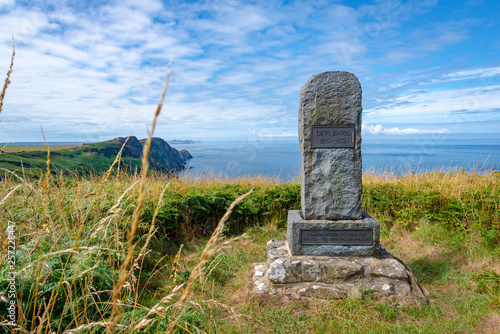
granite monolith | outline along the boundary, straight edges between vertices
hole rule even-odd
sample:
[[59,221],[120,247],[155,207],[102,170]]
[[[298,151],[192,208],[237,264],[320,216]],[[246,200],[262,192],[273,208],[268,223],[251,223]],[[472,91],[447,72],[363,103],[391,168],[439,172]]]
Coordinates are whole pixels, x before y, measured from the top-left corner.
[[336,71],[313,75],[300,91],[299,122],[299,138],[301,153],[301,196],[303,217],[307,220],[322,219],[361,219],[362,215],[361,206],[362,181],[361,140],[361,117],[362,109],[361,100],[362,92],[360,83],[354,74],[342,71]]

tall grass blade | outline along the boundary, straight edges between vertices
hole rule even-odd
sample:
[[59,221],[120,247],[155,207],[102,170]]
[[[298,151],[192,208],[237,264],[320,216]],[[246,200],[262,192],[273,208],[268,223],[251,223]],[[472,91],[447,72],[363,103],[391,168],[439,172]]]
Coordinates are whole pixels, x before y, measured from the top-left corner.
[[117,301],[120,295],[124,285],[130,273],[128,267],[132,260],[133,254],[136,244],[134,244],[133,239],[139,224],[140,213],[145,199],[147,175],[148,171],[148,158],[152,140],[156,125],[157,120],[162,108],[165,95],[169,84],[170,76],[170,63],[169,66],[166,80],[153,120],[152,127],[145,144],[144,143],[142,162],[141,179],[137,204],[133,214],[130,231],[128,231],[127,240],[128,250],[125,258],[120,267],[119,279],[113,288],[111,313],[110,318],[111,320],[106,333],[110,333],[113,327],[121,320],[121,316],[115,315],[117,312]]
[[8,71],[7,74],[2,90],[0,94],[0,113],[2,112],[3,104],[3,102],[5,95],[6,90],[8,86],[11,82],[10,81],[10,75],[12,74],[13,70],[13,65],[15,54],[14,37],[12,37],[12,53],[10,66]]
[[221,246],[225,245],[227,243],[219,244],[226,221],[232,212],[235,206],[241,202],[253,192],[253,188],[250,191],[240,196],[233,201],[223,217],[222,217],[207,243],[203,251],[197,264],[193,270],[190,276],[182,294],[179,300],[176,304],[176,307],[171,317],[172,321],[170,322],[166,331],[165,334],[171,333],[182,315],[182,313],[175,317],[180,307],[189,300],[192,285],[199,277],[202,273],[205,266],[209,259],[219,251]]

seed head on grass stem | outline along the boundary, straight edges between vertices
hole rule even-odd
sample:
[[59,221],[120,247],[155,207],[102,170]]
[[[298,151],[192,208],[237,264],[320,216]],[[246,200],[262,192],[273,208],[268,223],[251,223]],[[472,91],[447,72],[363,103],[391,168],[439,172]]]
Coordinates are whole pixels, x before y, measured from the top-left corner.
[[43,198],[43,197],[31,184],[21,177],[19,176],[14,172],[4,168],[0,167],[0,170],[3,170],[9,173],[15,177],[28,187],[30,188],[31,192],[35,193],[38,197]]
[[152,126],[145,144],[144,143],[143,153],[141,175],[141,180],[139,188],[139,193],[136,207],[134,211],[130,230],[127,236],[128,250],[125,258],[120,267],[119,279],[113,288],[111,313],[110,317],[111,321],[107,328],[107,333],[110,333],[113,327],[121,320],[122,316],[120,315],[116,315],[117,301],[130,272],[128,268],[132,260],[133,254],[136,244],[134,244],[133,239],[139,224],[140,213],[144,202],[145,197],[148,166],[148,158],[152,140],[156,125],[157,120],[162,108],[165,94],[169,85],[170,73],[170,63],[169,66],[166,81],[154,116]]
[[6,90],[8,86],[11,82],[10,81],[10,76],[13,70],[13,63],[15,54],[14,39],[12,36],[12,53],[10,66],[8,71],[7,74],[2,90],[0,94],[0,113],[2,112],[3,102],[5,95]]
[[100,182],[99,187],[97,191],[94,195],[95,195],[95,197],[91,203],[89,208],[83,219],[81,220],[79,229],[77,233],[77,241],[80,234],[80,233],[85,224],[86,221],[95,204],[96,203],[105,183],[108,179],[112,172],[115,165],[120,161],[123,150],[130,137],[130,134],[126,139],[122,145],[120,150],[116,156],[115,159],[103,178]]
[[221,243],[220,242],[225,223],[234,209],[234,207],[242,201],[253,192],[253,187],[250,191],[240,196],[232,202],[230,206],[218,224],[207,243],[203,251],[197,264],[191,274],[180,298],[178,301],[171,317],[172,321],[171,320],[166,331],[166,334],[171,333],[177,323],[182,315],[182,313],[175,317],[180,307],[189,300],[191,292],[191,287],[203,272],[203,269],[210,258],[214,255],[222,248],[228,244],[228,242],[233,241],[234,239]]

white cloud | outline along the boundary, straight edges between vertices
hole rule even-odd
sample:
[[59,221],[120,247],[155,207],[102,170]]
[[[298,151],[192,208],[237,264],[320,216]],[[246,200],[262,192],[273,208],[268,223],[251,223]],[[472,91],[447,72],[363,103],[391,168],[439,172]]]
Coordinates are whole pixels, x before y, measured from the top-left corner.
[[[459,25],[424,24],[404,35],[404,21],[430,7],[421,3],[408,4],[392,7],[393,3],[382,1],[372,6],[349,7],[328,2],[294,2],[260,1],[249,3],[235,1],[171,2],[167,5],[160,0],[64,3],[49,6],[42,0],[30,8],[19,4],[11,8],[12,1],[0,0],[2,30],[0,34],[0,68],[7,68],[10,61],[10,40],[13,33],[18,41],[12,83],[7,92],[1,126],[0,141],[16,136],[24,138],[25,128],[19,128],[20,119],[30,123],[30,129],[42,124],[48,137],[61,138],[80,135],[90,138],[100,138],[120,131],[145,131],[160,94],[169,60],[173,58],[171,81],[161,119],[164,134],[186,137],[195,133],[199,137],[206,133],[235,133],[243,136],[253,131],[266,130],[271,125],[280,127],[272,130],[271,136],[296,136],[298,97],[301,86],[315,73],[332,70],[349,70],[361,78],[370,76],[376,80],[362,80],[364,94],[377,103],[367,108],[365,118],[375,124],[397,123],[396,119],[418,118],[424,120],[444,114],[450,115],[471,112],[487,113],[499,106],[498,90],[491,84],[464,89],[447,89],[419,91],[421,82],[432,83],[432,79],[411,78],[411,71],[389,72],[394,64],[407,62],[460,42],[467,37],[467,32]],[[499,68],[465,70],[455,66],[455,72],[432,77],[448,81],[498,75]],[[385,78],[379,82],[381,64],[387,68]],[[393,128],[384,130],[393,132],[410,130]]]
[[446,80],[461,80],[481,78],[497,76],[500,75],[500,67],[491,67],[489,68],[483,68],[471,70],[459,71],[443,75],[443,80],[436,80],[442,82]]
[[394,50],[390,51],[386,54],[385,61],[386,61],[391,64],[400,64],[410,59],[419,58],[422,54],[419,52],[412,51],[404,49],[402,50]]
[[371,134],[382,134],[397,135],[420,134],[425,134],[448,133],[452,132],[446,128],[438,129],[426,129],[404,128],[401,129],[397,127],[390,128],[386,128],[379,124],[374,125],[362,124],[362,132],[368,132]]
[[0,10],[2,7],[6,7],[13,6],[15,4],[15,0],[0,0]]
[[419,49],[427,52],[432,51],[438,51],[442,49],[446,46],[455,44],[467,38],[465,34],[453,31],[447,31],[449,32],[444,32],[434,37],[423,40],[421,44],[419,45]]
[[163,6],[162,2],[158,0],[143,0],[139,1],[133,0],[126,0],[121,2],[134,10],[138,10],[147,13],[155,13],[164,9]]
[[261,135],[263,137],[296,137],[299,135],[296,133],[266,133]]
[[478,121],[485,121],[477,116],[486,117],[490,113],[494,113],[500,111],[500,99],[497,98],[500,93],[500,85],[490,85],[492,86],[447,90],[416,90],[409,93],[405,92],[399,96],[386,99],[375,107],[363,111],[370,117],[370,121],[400,122],[415,121],[420,123],[425,119],[438,119],[441,121],[459,123],[465,121],[465,118],[472,118],[468,120],[472,122],[474,117]]

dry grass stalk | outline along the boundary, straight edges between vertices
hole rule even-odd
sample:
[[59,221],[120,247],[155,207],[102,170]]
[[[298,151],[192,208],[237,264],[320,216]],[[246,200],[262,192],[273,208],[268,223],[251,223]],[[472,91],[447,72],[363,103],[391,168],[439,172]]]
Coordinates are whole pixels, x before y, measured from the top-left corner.
[[226,221],[232,212],[235,206],[242,201],[253,192],[252,188],[250,191],[240,196],[232,202],[229,208],[219,222],[216,228],[212,234],[205,247],[196,266],[195,267],[192,272],[181,296],[171,317],[172,321],[170,322],[166,331],[167,334],[173,330],[182,315],[182,313],[175,317],[180,307],[187,302],[190,296],[193,283],[197,280],[202,273],[205,266],[209,259],[219,251],[221,247],[227,245],[227,242],[220,244],[218,243],[221,239],[224,226]]
[[13,71],[13,63],[15,54],[14,39],[12,36],[12,53],[10,66],[5,80],[3,88],[0,94],[0,113],[2,112],[3,104],[3,102],[5,95],[6,90],[8,86],[11,82],[10,81],[10,76]]
[[[109,223],[112,219],[117,218],[120,216],[118,214],[121,210],[120,205],[122,200],[127,193],[140,181],[138,179],[137,181],[133,183],[130,187],[126,189],[124,193],[115,201],[115,205],[107,211],[112,214],[103,218],[96,224],[96,228],[92,234],[91,234],[90,238],[95,238],[98,234],[100,232],[104,229],[104,235],[102,236],[103,240],[107,235],[107,234]],[[105,226],[103,225],[108,224]]]
[[24,184],[29,187],[31,191],[35,193],[38,197],[43,198],[43,196],[29,183],[26,180],[19,176],[14,172],[9,170],[2,167],[0,167],[0,169],[5,171],[11,174],[19,180]]
[[3,205],[8,198],[9,198],[11,194],[15,192],[21,185],[20,183],[19,185],[18,185],[9,192],[2,200],[1,202],[0,200],[0,205]]
[[[50,149],[46,140],[43,130],[44,129],[40,126],[41,131],[47,151],[47,156],[46,167],[47,169],[44,181],[44,188],[45,196],[43,197],[44,205],[44,211],[42,221],[42,229],[45,230],[46,225],[46,221],[48,214],[49,187],[50,177],[51,176],[50,169]],[[50,223],[49,227],[50,229],[51,235],[54,235],[54,228],[53,223],[51,218],[49,217],[48,219]]]
[[124,196],[141,180],[138,180],[134,183],[128,188],[125,191],[116,201],[114,206],[111,208],[109,210],[110,213],[117,213],[119,209],[119,207]]
[[196,174],[190,174],[189,169],[181,176],[180,181],[191,186],[212,186],[215,184],[229,184],[252,185],[256,184],[277,185],[285,183],[296,183],[300,182],[299,174],[293,176],[288,180],[280,176],[276,176],[254,175],[255,176],[244,175],[235,177],[235,176],[222,175],[214,173],[213,171],[202,174],[204,175]]
[[[90,237],[91,239],[96,237],[100,231],[104,230],[104,235],[102,236],[103,240],[107,235],[108,226],[112,219],[116,218],[119,216],[117,214],[113,214],[111,215],[104,217],[106,218],[101,219],[97,225],[98,226],[94,231]],[[109,223],[105,226],[103,226],[107,223]]]
[[141,320],[132,330],[134,332],[143,328],[150,324],[154,319],[155,318],[147,318],[150,316],[154,314],[159,313],[164,311],[171,306],[162,306],[162,304],[165,304],[171,301],[175,295],[177,295],[179,291],[185,284],[184,282],[183,284],[175,286],[171,293],[163,298],[157,304],[152,307],[145,317],[144,316]]
[[[5,320],[6,321],[0,322],[0,327],[4,329],[6,333],[8,333],[7,331],[11,329],[11,326],[9,321]],[[29,331],[28,331],[21,326],[19,326],[16,328],[16,332],[31,334],[33,333]]]
[[[103,327],[109,326],[110,322],[93,322],[91,323],[90,323],[82,325],[70,330],[64,331],[63,334],[72,334],[77,333],[83,330],[93,328],[98,326]],[[126,326],[121,325],[117,325],[115,326],[124,328]]]
[[[147,253],[146,250],[149,243],[156,230],[155,229],[155,224],[156,218],[158,214],[164,194],[166,190],[170,184],[170,180],[162,190],[161,194],[160,194],[156,208],[152,218],[151,224],[149,229],[145,243],[141,249],[131,269],[135,267],[135,268],[139,268],[139,272],[138,277],[140,277],[142,273],[143,263],[144,263],[144,259]],[[136,293],[134,302],[137,304],[139,296],[140,295]],[[139,288],[139,280],[137,280],[136,285],[136,292]],[[132,317],[132,323],[134,318],[135,314],[135,308]],[[138,264],[141,259],[141,265]]]
[[160,194],[156,208],[152,218],[151,224],[147,235],[146,241],[144,245],[139,253],[138,258],[144,253],[151,239],[154,234],[154,231],[156,218],[158,214],[164,194],[166,190],[170,185],[170,180],[165,186]]
[[100,183],[99,186],[98,190],[95,195],[96,195],[89,208],[86,214],[80,223],[80,227],[77,234],[77,240],[79,236],[82,228],[94,206],[101,192],[104,185],[108,179],[114,167],[118,162],[121,158],[122,153],[125,146],[130,136],[128,136],[124,142],[120,150],[115,158],[115,159],[103,178]]
[[119,281],[114,286],[112,298],[112,305],[110,319],[112,319],[107,329],[108,334],[116,324],[121,320],[121,316],[115,316],[117,305],[117,301],[123,288],[123,285],[127,279],[130,273],[128,267],[131,262],[136,244],[134,244],[133,239],[139,224],[140,213],[144,202],[146,189],[146,184],[148,169],[148,158],[152,140],[156,125],[157,120],[162,108],[165,95],[169,84],[170,76],[170,64],[167,73],[167,78],[154,116],[152,126],[145,144],[144,143],[142,163],[140,188],[136,207],[134,211],[130,230],[127,237],[128,251],[126,256],[120,267]]
[[169,280],[176,279],[178,276],[178,269],[180,265],[181,255],[182,250],[184,246],[182,243],[174,259],[172,266],[171,274],[169,278]]

